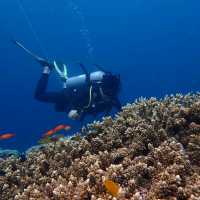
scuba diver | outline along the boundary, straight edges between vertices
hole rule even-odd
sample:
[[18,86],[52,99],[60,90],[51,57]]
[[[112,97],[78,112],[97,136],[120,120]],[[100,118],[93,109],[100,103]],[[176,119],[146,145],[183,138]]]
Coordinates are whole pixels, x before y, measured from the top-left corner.
[[[82,63],[78,63],[85,74],[77,76],[72,77],[68,77],[66,64],[58,63],[56,61],[50,62],[47,60],[36,55],[29,50],[25,48],[22,44],[17,41],[12,41],[30,55],[43,67],[43,71],[41,77],[38,82],[35,92],[35,98],[41,102],[54,103],[56,112],[66,112],[69,118],[74,120],[78,120],[82,121],[86,115],[91,115],[95,116],[100,113],[105,112],[105,115],[109,115],[113,107],[121,111],[121,104],[118,98],[120,87],[120,75],[114,75],[110,72],[106,71],[100,66],[96,65],[98,71],[92,72],[90,74]],[[49,77],[54,69],[59,75],[63,83],[63,89],[60,91],[47,91]]]

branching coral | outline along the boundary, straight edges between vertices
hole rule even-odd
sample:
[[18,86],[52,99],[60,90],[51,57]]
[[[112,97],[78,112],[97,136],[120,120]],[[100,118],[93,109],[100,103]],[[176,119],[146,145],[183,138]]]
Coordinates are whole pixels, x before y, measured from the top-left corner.
[[[163,100],[158,100],[154,98],[146,99],[141,98],[134,103],[126,105],[121,112],[116,115],[115,119],[108,117],[104,118],[101,122],[97,121],[83,128],[81,133],[68,140],[63,141],[59,141],[53,144],[49,144],[38,149],[33,149],[28,152],[26,162],[15,157],[11,157],[0,161],[1,174],[0,179],[0,199],[5,200],[13,199],[18,200],[105,200],[113,199],[129,200],[153,200],[157,199],[198,200],[200,197],[200,105],[200,94],[191,94],[185,95],[177,94],[177,95],[166,96]],[[104,185],[104,180],[111,180],[120,185],[119,193],[117,199],[108,193]]]

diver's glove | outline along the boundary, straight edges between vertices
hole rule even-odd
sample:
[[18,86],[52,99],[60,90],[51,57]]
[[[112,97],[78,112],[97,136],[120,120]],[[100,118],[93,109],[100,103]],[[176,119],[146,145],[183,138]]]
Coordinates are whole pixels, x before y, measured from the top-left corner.
[[80,119],[80,115],[77,110],[73,109],[69,111],[71,112],[68,113],[68,117],[73,120],[79,120]]

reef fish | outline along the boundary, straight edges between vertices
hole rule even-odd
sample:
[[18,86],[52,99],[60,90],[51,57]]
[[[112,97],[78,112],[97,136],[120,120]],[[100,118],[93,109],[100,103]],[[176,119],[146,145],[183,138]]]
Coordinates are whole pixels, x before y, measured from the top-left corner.
[[57,126],[53,129],[55,133],[56,132],[63,130],[67,131],[71,129],[72,128],[68,125],[59,125]]
[[43,135],[43,137],[47,137],[51,136],[55,133],[53,129],[48,131]]
[[14,137],[16,134],[12,133],[4,133],[6,134],[1,134],[0,136],[0,140],[6,140]]
[[105,180],[104,183],[104,185],[107,190],[112,196],[117,197],[119,192],[119,187],[120,189],[119,185],[111,180]]
[[68,125],[59,125],[54,128],[46,132],[43,136],[44,137],[48,137],[53,135],[58,132],[62,130],[67,131],[71,129],[72,128]]

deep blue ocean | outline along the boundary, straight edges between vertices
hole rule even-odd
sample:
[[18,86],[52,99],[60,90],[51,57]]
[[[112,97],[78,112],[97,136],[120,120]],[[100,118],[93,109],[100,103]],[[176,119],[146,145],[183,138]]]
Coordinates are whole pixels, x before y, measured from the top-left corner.
[[[195,92],[200,90],[200,1],[194,0],[128,0],[124,1],[104,0],[98,1],[84,0],[62,0],[58,1],[46,0],[39,1],[27,0],[0,0],[0,7],[0,96],[0,123],[1,133],[12,132],[16,133],[16,137],[5,141],[0,141],[0,148],[7,149],[16,149],[23,151],[37,143],[43,133],[58,124],[69,124],[73,128],[66,134],[75,134],[80,128],[81,124],[68,119],[66,114],[55,112],[53,105],[39,102],[34,99],[34,91],[43,69],[29,56],[10,42],[11,38],[17,39],[34,52],[41,56],[47,56],[51,59],[60,60],[68,64],[69,76],[82,74],[80,67],[72,63],[78,60],[84,62],[90,72],[96,70],[92,63],[102,64],[110,71],[121,74],[122,84],[120,99],[123,105],[133,101],[140,96],[147,97],[153,96],[161,98],[168,94]],[[49,90],[58,90],[62,87],[58,77],[52,74],[49,84]],[[92,122],[93,118],[87,118],[84,123]]]

